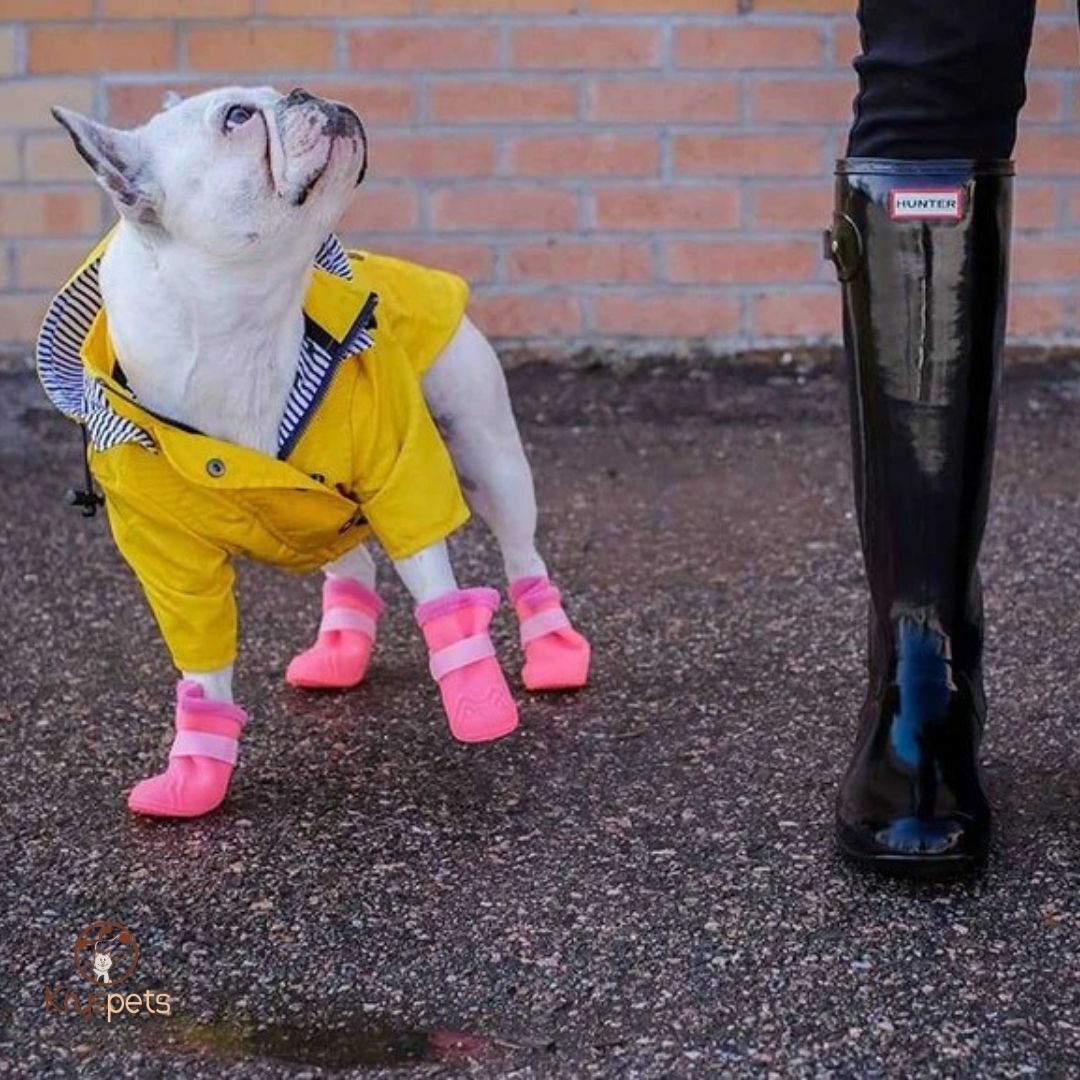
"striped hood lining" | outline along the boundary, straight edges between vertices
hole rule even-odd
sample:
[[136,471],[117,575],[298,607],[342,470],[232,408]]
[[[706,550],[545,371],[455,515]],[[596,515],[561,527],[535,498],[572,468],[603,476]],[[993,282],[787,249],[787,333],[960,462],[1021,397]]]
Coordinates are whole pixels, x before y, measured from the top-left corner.
[[[135,423],[117,414],[109,405],[100,386],[86,371],[81,354],[82,346],[103,304],[100,285],[100,259],[91,263],[56,296],[48,309],[36,347],[36,361],[41,384],[53,405],[72,420],[84,424],[90,444],[100,452],[129,441],[155,451],[155,443],[149,434]],[[320,335],[310,323],[303,340],[294,383],[285,407],[278,435],[279,452],[291,446],[312,408],[316,406],[340,359],[373,347],[369,326],[358,325],[340,346]],[[329,236],[316,255],[315,266],[346,281],[354,278],[348,255],[336,236]]]

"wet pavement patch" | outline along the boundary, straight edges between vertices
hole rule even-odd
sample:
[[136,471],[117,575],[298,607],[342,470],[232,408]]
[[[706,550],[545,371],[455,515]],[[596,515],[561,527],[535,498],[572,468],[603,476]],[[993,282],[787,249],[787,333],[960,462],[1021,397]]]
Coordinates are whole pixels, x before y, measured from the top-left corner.
[[451,1030],[425,1030],[398,1025],[391,1021],[365,1016],[326,1026],[283,1023],[260,1024],[224,1017],[208,1024],[182,1023],[178,1043],[181,1048],[203,1052],[226,1060],[243,1061],[267,1059],[299,1066],[309,1066],[327,1069],[369,1068],[389,1068],[427,1063],[441,1063],[490,1061],[506,1053],[507,1047],[490,1038]]

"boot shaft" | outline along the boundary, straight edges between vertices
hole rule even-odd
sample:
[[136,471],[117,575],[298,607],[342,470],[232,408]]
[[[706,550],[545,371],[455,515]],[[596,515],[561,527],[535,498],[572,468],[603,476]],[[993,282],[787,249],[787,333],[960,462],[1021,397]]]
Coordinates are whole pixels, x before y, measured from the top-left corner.
[[1012,167],[1007,163],[889,161],[853,159],[838,163],[834,222],[826,240],[843,287],[844,329],[850,399],[856,509],[872,600],[871,653],[895,654],[897,628],[902,622],[941,636],[961,667],[976,668],[981,647],[981,611],[977,563],[987,513],[1005,324],[1011,218]]

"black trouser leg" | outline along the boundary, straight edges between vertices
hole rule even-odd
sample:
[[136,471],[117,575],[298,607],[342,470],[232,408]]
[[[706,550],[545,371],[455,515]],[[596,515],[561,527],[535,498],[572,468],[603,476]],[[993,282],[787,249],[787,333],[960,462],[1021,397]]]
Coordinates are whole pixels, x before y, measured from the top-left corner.
[[863,51],[855,63],[860,85],[847,153],[849,157],[924,159],[1008,159],[1012,154],[1019,111],[1025,99],[1025,72],[1035,9],[1035,0],[859,0],[859,20]]
[[837,810],[838,840],[844,853],[879,868],[910,874],[953,872],[980,862],[989,843],[990,811],[980,780],[976,753],[985,715],[981,670],[983,623],[977,562],[989,494],[1006,301],[1011,210],[1011,153],[1023,88],[1033,4],[988,0],[890,2],[865,0],[859,6],[865,53],[859,60],[860,90],[850,144],[853,155],[839,165],[831,250],[844,286],[844,339],[848,358],[856,506],[870,592],[869,681],[855,752],[841,786]]

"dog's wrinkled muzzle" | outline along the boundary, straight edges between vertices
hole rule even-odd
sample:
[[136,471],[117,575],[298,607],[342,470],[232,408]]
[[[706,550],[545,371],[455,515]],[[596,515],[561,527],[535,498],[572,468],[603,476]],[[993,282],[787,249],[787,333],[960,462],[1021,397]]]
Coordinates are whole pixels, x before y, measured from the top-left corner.
[[357,184],[363,180],[367,170],[368,150],[366,133],[358,115],[346,105],[319,98],[298,87],[276,104],[274,111],[275,138],[270,139],[276,181],[281,194],[295,205],[303,205],[332,163],[335,144],[346,140],[363,148],[363,154]]

